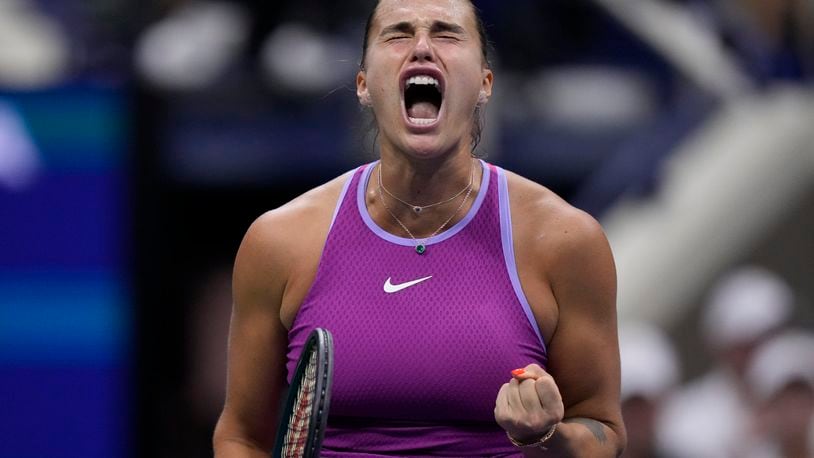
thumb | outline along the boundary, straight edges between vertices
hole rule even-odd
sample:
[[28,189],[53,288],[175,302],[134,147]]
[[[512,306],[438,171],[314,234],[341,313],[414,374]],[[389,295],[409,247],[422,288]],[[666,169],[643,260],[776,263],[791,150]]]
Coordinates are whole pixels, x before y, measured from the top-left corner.
[[542,367],[537,364],[531,364],[522,368],[516,369],[511,372],[512,377],[517,380],[521,381],[529,379],[535,380],[548,374]]

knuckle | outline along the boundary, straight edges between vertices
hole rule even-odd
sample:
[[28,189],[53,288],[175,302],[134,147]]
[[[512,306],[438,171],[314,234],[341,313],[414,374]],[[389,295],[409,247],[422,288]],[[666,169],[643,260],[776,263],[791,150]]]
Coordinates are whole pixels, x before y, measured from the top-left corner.
[[550,384],[554,382],[554,381],[553,377],[549,374],[545,373],[536,380],[541,383]]
[[557,386],[552,377],[548,375],[536,379],[535,384],[538,389],[543,389],[549,391],[558,391]]
[[509,422],[513,429],[518,430],[524,430],[525,428],[523,420],[519,418],[510,418]]
[[518,382],[519,386],[527,386],[534,385],[536,380],[529,378]]
[[517,431],[532,432],[540,429],[540,425],[543,424],[538,418],[530,416],[524,416],[520,417],[514,417],[506,420],[507,422],[512,429]]
[[545,416],[541,415],[535,415],[534,418],[530,419],[529,424],[530,429],[532,429],[536,431],[541,429],[543,425],[547,424],[546,423],[546,419]]

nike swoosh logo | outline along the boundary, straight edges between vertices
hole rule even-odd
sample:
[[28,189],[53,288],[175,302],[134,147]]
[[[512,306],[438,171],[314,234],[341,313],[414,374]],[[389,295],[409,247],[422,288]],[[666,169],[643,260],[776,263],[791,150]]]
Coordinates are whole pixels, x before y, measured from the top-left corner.
[[428,276],[426,277],[407,282],[395,285],[390,282],[392,278],[388,278],[384,284],[383,288],[386,293],[390,294],[398,292],[432,278],[432,276]]

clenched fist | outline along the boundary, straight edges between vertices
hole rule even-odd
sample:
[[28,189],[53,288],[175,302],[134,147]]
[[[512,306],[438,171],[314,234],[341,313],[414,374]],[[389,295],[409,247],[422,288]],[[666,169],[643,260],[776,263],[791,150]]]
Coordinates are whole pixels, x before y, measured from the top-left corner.
[[495,418],[498,424],[515,440],[522,443],[532,443],[539,440],[564,418],[564,408],[560,392],[553,378],[537,364],[531,364],[522,369],[512,370],[512,377],[510,381],[502,386],[496,399]]

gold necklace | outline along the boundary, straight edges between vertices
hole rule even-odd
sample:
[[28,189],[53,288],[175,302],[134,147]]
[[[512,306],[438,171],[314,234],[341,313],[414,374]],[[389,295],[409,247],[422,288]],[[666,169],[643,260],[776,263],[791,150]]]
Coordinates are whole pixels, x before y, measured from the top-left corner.
[[471,169],[470,180],[467,186],[461,189],[458,193],[447,199],[434,203],[426,205],[417,205],[409,203],[405,201],[393,194],[383,185],[381,164],[379,164],[378,175],[378,185],[380,189],[384,191],[384,193],[400,203],[410,208],[418,215],[419,215],[426,209],[446,204],[454,200],[459,197],[465,192],[472,187],[474,180],[475,169],[473,161]]
[[[378,192],[380,200],[387,211],[395,221],[410,237],[416,245],[415,250],[417,254],[422,255],[426,252],[426,240],[435,236],[458,214],[470,196],[472,191],[472,184],[473,180],[470,180],[470,184],[465,188],[466,194],[461,202],[452,214],[431,234],[427,238],[418,239],[396,215],[387,204],[383,196],[381,182],[379,180]],[[381,176],[381,164],[379,164],[379,176]],[[472,175],[474,175],[474,166]]]

